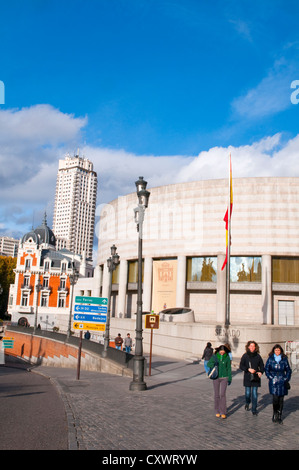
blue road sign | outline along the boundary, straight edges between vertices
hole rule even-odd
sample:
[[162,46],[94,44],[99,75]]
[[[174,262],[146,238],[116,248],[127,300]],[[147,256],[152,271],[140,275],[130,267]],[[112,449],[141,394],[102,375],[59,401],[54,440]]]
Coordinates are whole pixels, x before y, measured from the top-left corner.
[[81,305],[75,304],[74,308],[74,312],[84,312],[91,313],[106,314],[108,309],[108,307],[103,305]]
[[75,302],[81,304],[94,304],[107,306],[108,304],[108,298],[95,297],[83,296],[76,296],[75,298]]
[[107,319],[107,316],[105,315],[99,315],[79,314],[75,313],[74,315],[74,319],[75,321],[84,322],[91,322],[102,323],[106,323]]

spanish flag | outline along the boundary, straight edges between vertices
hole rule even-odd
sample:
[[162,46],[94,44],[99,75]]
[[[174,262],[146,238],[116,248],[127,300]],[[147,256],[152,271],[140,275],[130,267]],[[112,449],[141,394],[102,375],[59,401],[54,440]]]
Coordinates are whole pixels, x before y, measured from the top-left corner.
[[221,270],[223,270],[225,267],[227,263],[228,255],[228,243],[230,243],[230,230],[229,217],[230,219],[231,218],[233,205],[233,199],[232,178],[232,168],[231,159],[231,155],[230,153],[229,160],[229,201],[228,206],[229,208],[230,206],[230,218],[229,216],[228,212],[228,208],[227,209],[224,218],[226,233],[226,257]]

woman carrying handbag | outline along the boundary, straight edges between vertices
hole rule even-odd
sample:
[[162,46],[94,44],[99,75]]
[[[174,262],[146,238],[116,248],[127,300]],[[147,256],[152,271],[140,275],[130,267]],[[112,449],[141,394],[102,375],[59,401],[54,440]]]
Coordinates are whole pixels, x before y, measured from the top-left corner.
[[250,403],[252,403],[252,414],[257,416],[258,389],[261,385],[261,377],[264,371],[264,364],[262,359],[259,353],[259,348],[258,344],[254,341],[248,341],[245,347],[246,351],[241,358],[240,365],[240,369],[244,372],[243,383],[245,390],[245,409],[249,410]]
[[232,379],[231,368],[231,362],[228,349],[223,345],[216,348],[215,353],[209,361],[207,365],[212,370],[216,364],[218,367],[218,378],[213,379],[214,393],[214,404],[216,415],[216,417],[224,419],[226,418],[227,409],[226,402],[226,392],[227,386],[231,384]]

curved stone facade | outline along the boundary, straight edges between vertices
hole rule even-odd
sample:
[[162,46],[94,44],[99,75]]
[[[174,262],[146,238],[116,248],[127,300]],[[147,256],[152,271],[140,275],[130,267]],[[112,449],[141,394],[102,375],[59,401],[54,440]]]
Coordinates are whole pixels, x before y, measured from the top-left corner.
[[[278,325],[288,324],[299,325],[299,306],[298,301],[299,279],[292,277],[292,270],[296,271],[299,258],[299,178],[262,177],[233,179],[233,210],[231,222],[231,258],[236,267],[236,278],[231,281],[230,319],[232,323]],[[194,311],[195,322],[214,323],[224,323],[226,293],[225,270],[221,270],[225,255],[225,225],[223,219],[228,203],[228,179],[173,184],[149,189],[150,193],[149,205],[145,212],[143,244],[144,271],[143,278],[143,311],[151,311],[155,302],[154,279],[157,261],[175,262],[175,303],[166,307],[188,307]],[[137,196],[135,192],[112,201],[103,207],[98,228],[99,239],[98,264],[102,270],[102,296],[108,295],[108,274],[106,264],[112,243],[116,245],[120,260],[117,277],[112,287],[113,305],[113,316],[122,318],[133,317],[136,310],[136,282],[129,282],[129,265],[138,259],[138,236],[134,219],[134,208],[138,205]],[[191,276],[190,271],[200,259],[213,264],[214,279],[201,279]],[[280,275],[288,269],[288,263],[293,263],[290,276],[285,283],[282,275],[277,282],[273,276],[273,270]],[[250,263],[254,272],[254,277],[248,267]],[[290,306],[293,313],[285,313]]]

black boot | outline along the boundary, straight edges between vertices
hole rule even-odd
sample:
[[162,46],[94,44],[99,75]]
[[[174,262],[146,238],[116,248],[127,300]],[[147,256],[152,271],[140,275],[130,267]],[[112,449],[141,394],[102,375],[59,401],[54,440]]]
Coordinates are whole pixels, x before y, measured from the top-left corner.
[[283,402],[283,396],[281,400],[281,402],[280,400],[277,416],[278,414],[278,418],[277,420],[279,424],[282,424],[282,418]]
[[282,424],[282,413],[283,412],[279,411],[277,413],[277,422],[280,424]]
[[277,422],[280,424],[282,424],[282,414],[284,399],[283,395],[281,398],[280,396],[280,399],[278,409],[277,415],[278,417]]
[[274,411],[272,418],[272,422],[277,422],[278,418],[278,412],[276,411]]

